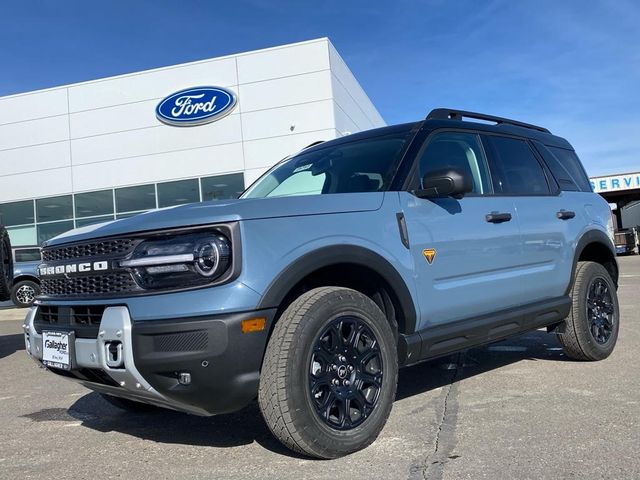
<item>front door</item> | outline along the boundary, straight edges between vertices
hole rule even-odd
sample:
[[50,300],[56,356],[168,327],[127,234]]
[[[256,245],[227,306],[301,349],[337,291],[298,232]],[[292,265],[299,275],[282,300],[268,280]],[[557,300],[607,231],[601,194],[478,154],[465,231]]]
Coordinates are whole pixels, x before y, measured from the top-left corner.
[[430,134],[417,157],[416,178],[421,179],[431,171],[448,167],[461,169],[473,178],[473,192],[460,199],[449,198],[421,199],[407,192],[400,192],[400,201],[406,220],[411,252],[414,260],[421,315],[418,329],[510,308],[523,303],[522,289],[517,279],[521,258],[522,246],[514,204],[511,198],[494,196],[489,169],[479,136],[472,132],[443,131]]

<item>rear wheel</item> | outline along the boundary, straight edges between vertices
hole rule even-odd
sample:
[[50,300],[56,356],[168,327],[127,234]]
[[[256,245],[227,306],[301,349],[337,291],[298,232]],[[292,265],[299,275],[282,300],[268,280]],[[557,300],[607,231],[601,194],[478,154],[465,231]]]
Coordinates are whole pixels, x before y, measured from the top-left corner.
[[357,291],[335,287],[322,287],[307,292],[294,301],[277,322],[266,351],[259,388],[259,404],[267,425],[275,436],[290,449],[316,458],[333,458],[345,455],[366,447],[375,440],[389,416],[396,390],[398,366],[394,334],[384,314],[372,300]]
[[12,287],[11,300],[17,307],[22,308],[30,307],[33,303],[35,299],[40,293],[40,286],[34,282],[29,280],[25,280],[17,283]]
[[602,265],[594,262],[579,262],[576,269],[574,283],[571,294],[572,298],[572,308],[570,314],[565,321],[566,325],[563,333],[558,334],[558,338],[566,355],[572,359],[593,361],[607,358],[614,349],[617,339],[619,327],[619,307],[615,285],[608,272]]
[[10,299],[11,295],[11,290],[13,279],[13,262],[11,246],[8,234],[6,230],[3,226],[0,226],[0,301],[5,301]]

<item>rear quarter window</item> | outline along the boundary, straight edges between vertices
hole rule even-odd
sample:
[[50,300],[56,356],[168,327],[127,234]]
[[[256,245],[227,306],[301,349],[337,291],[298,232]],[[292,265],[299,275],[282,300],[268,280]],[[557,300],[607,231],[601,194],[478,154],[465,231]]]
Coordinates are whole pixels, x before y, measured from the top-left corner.
[[558,181],[562,190],[569,191],[578,191],[591,192],[592,188],[587,175],[576,153],[572,150],[557,147],[538,145],[537,143],[536,146],[554,176]]

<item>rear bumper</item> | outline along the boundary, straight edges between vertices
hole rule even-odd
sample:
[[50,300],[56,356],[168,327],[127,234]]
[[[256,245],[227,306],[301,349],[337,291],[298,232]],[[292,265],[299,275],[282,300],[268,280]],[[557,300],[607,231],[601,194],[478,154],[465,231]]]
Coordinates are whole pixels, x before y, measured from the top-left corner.
[[[104,310],[96,338],[75,338],[71,371],[49,368],[52,372],[76,381],[95,391],[200,415],[210,415],[239,410],[257,396],[260,369],[268,334],[276,310],[266,310],[201,317],[139,322],[132,321],[126,306],[110,306]],[[35,321],[38,307],[33,307],[26,317],[24,326],[26,350],[35,361],[42,364],[42,335],[36,329]],[[268,320],[264,331],[242,334],[241,320],[262,316]],[[116,367],[108,357],[108,345],[114,342],[122,344],[122,362]],[[73,331],[73,325],[63,326],[58,325],[49,329]],[[181,374],[189,374],[190,383],[185,384],[178,381]]]

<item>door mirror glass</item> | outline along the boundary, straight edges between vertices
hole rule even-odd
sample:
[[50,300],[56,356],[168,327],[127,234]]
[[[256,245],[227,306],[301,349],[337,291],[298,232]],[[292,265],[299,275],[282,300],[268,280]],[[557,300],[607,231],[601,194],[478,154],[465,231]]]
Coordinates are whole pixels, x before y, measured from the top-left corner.
[[415,192],[416,196],[423,198],[451,197],[459,199],[468,193],[473,191],[473,179],[467,174],[460,169],[451,167],[432,171],[423,177],[423,188]]

